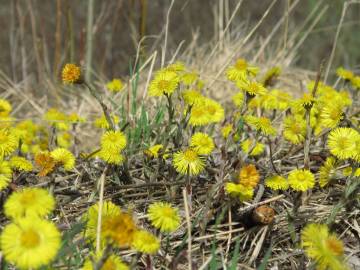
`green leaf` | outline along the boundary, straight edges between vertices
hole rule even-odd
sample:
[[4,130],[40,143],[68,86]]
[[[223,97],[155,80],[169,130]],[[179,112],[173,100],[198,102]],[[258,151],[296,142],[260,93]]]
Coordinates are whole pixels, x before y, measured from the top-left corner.
[[272,248],[272,243],[270,243],[270,247],[268,248],[262,261],[260,265],[257,269],[258,270],[266,270],[266,267],[269,259],[270,259]]
[[230,267],[227,269],[231,270],[235,270],[237,269],[237,265],[240,255],[240,239],[237,239],[233,253]]

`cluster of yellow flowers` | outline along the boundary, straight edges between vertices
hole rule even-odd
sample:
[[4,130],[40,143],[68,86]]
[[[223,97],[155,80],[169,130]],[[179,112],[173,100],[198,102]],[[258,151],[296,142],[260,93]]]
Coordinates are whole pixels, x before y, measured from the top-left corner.
[[[137,150],[144,155],[144,166],[151,166],[156,163],[179,178],[187,178],[189,186],[201,174],[212,177],[212,168],[223,162],[231,171],[222,172],[221,186],[233,201],[242,203],[253,198],[259,184],[263,182],[270,191],[282,192],[289,189],[293,192],[303,192],[314,188],[317,182],[322,189],[333,180],[360,175],[360,125],[358,113],[352,114],[351,109],[360,88],[360,77],[342,67],[337,70],[337,74],[343,81],[343,88],[339,90],[322,82],[310,82],[307,86],[307,91],[298,98],[294,98],[288,93],[274,87],[281,72],[280,67],[273,67],[262,74],[259,68],[250,64],[244,59],[239,59],[225,71],[230,84],[238,91],[231,97],[235,107],[225,118],[225,111],[221,104],[205,95],[205,83],[198,72],[189,69],[180,61],[158,70],[149,84],[148,96],[167,101],[168,116],[165,129],[164,141],[160,141],[160,136],[151,134],[152,143],[141,141],[139,147],[132,147],[131,132],[124,127],[120,130],[120,116],[108,110],[98,94],[91,92],[99,101],[104,114],[92,122],[95,127],[103,129],[98,149],[88,156],[99,158],[111,167],[127,164],[129,155]],[[7,101],[0,98],[0,191],[8,188],[13,179],[13,172],[37,172],[38,176],[50,176],[55,172],[72,171],[76,165],[76,158],[72,152],[75,141],[77,125],[87,121],[76,113],[66,114],[52,107],[44,115],[45,125],[35,123],[30,120],[16,121],[10,116],[13,106]],[[55,225],[46,219],[55,207],[55,200],[47,191],[36,188],[25,188],[11,194],[4,206],[4,212],[11,221],[1,233],[1,247],[6,260],[21,268],[37,268],[52,261],[55,257],[60,245],[60,234]],[[83,269],[94,269],[93,262],[103,259],[109,247],[116,249],[129,248],[138,252],[151,255],[157,254],[161,247],[160,239],[147,229],[142,228],[131,211],[125,211],[110,201],[106,201],[101,205],[95,204],[88,209],[82,219],[85,224],[84,235],[90,247],[91,257],[85,261]],[[303,247],[310,258],[315,259],[321,269],[342,263],[343,244],[323,225],[307,225],[302,234]],[[303,166],[298,164],[290,169],[282,169],[281,148],[274,155],[272,144],[280,145],[290,154],[304,148],[307,142],[322,148],[326,159],[318,170],[308,164]],[[167,236],[179,227],[181,220],[178,209],[165,202],[156,202],[148,207],[147,217],[152,226]],[[81,68],[74,64],[67,64],[62,71],[62,81],[67,84],[86,84],[81,75]],[[127,265],[115,252],[107,256],[102,269],[128,269]],[[115,78],[103,87],[112,92],[121,92],[126,88],[120,79]],[[264,163],[256,163],[261,160],[271,161],[272,170],[264,169]],[[238,175],[233,182],[227,178],[234,170]],[[229,156],[235,157],[231,165],[227,164]],[[311,238],[315,231],[319,231],[318,236]],[[273,156],[277,154],[277,162],[273,162]],[[270,158],[262,159],[266,154]]]
[[55,206],[55,199],[45,190],[37,188],[25,188],[11,194],[4,205],[4,212],[7,217],[11,219],[11,223],[5,226],[1,234],[0,239],[1,248],[5,258],[9,262],[14,264],[21,269],[35,269],[48,264],[55,258],[60,247],[61,241],[61,235],[54,223],[45,219],[53,210]]
[[[109,201],[105,201],[102,206],[101,217],[100,235],[101,251],[97,253],[93,256],[95,260],[101,258],[104,251],[108,246],[120,248],[130,248],[144,254],[154,255],[160,250],[160,240],[153,234],[147,230],[141,228],[137,225],[135,220],[130,212],[125,212],[118,206]],[[168,233],[174,232],[180,226],[180,217],[177,208],[173,208],[169,203],[161,202],[155,202],[149,206],[147,215],[150,222],[153,226],[161,232]],[[99,211],[99,204],[95,204],[89,208],[83,219],[86,224],[85,231],[85,236],[91,245],[95,246],[98,233]],[[113,254],[106,258],[105,264],[117,265],[115,269],[128,269],[127,265],[117,256]],[[88,258],[85,262],[83,269],[93,269],[92,260]]]

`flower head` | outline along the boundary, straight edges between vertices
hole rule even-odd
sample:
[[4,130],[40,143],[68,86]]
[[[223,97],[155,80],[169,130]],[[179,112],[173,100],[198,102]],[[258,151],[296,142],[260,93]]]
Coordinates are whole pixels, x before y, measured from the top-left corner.
[[245,99],[244,94],[242,91],[237,92],[234,96],[233,94],[232,100],[235,105],[236,106],[240,108],[243,106],[244,100]]
[[11,105],[7,100],[3,99],[0,98],[0,117],[7,117],[11,111],[12,110],[12,106]]
[[322,108],[320,115],[320,122],[323,127],[330,128],[335,128],[340,122],[343,118],[344,117],[343,110],[343,105],[339,103],[331,103],[333,104],[328,104]]
[[75,165],[75,158],[73,154],[68,150],[64,148],[57,148],[50,152],[51,157],[53,158],[56,163],[59,163],[63,165],[64,169],[68,171],[73,169]]
[[259,70],[260,69],[254,66],[250,66],[245,59],[238,59],[234,65],[229,67],[226,71],[227,78],[231,81],[237,81],[242,79],[247,78],[248,75],[253,76],[255,76],[258,72]]
[[289,184],[287,180],[283,177],[278,175],[274,175],[274,176],[269,177],[265,179],[265,185],[273,190],[287,190],[289,186]]
[[[255,141],[251,139],[247,139],[242,142],[241,143],[241,147],[244,152],[247,153],[251,156],[256,156],[262,154],[265,148],[265,145],[261,143]],[[250,154],[249,152],[251,150]]]
[[[103,265],[100,270],[129,270],[129,268],[124,262],[123,263],[119,257],[113,254],[106,259]],[[86,259],[84,264],[82,268],[82,270],[93,270],[93,263],[91,259],[89,258],[87,259]],[[97,256],[94,256],[96,261],[99,261],[102,257],[103,254],[99,252]]]
[[[109,129],[110,127],[108,121],[106,119],[105,115],[101,116],[103,117],[97,118],[95,119],[94,124],[95,127],[103,129]],[[112,120],[115,125],[117,125],[119,122],[119,117],[115,115],[111,115]]]
[[272,84],[274,79],[279,76],[281,72],[281,68],[276,66],[271,68],[267,71],[262,79],[262,84],[266,86]]
[[302,116],[297,114],[295,115],[290,115],[285,117],[283,121],[284,121],[284,128],[283,132],[284,138],[294,144],[299,144],[305,141],[306,133],[306,122]]
[[4,211],[6,216],[13,219],[18,219],[24,217],[28,217],[37,216],[42,218],[51,213],[54,209],[55,205],[55,201],[53,197],[47,190],[38,188],[25,188],[21,190],[14,192],[10,196],[6,201],[4,205]]
[[51,262],[55,257],[60,247],[61,239],[60,234],[55,225],[48,221],[36,218],[21,218],[16,221],[16,223],[12,223],[6,226],[1,234],[0,240],[3,253],[6,260],[14,264],[21,269],[36,269]]
[[22,171],[24,171],[29,172],[33,170],[33,166],[31,162],[27,160],[23,157],[17,156],[13,156],[12,158],[11,156],[10,162],[9,160],[11,168],[16,169]]
[[120,131],[108,131],[104,133],[101,138],[101,147],[104,149],[111,149],[119,151],[123,150],[126,146],[126,142],[127,143],[125,135]]
[[163,145],[161,144],[157,144],[155,145],[151,147],[150,147],[144,151],[144,154],[148,156],[149,157],[154,158],[158,158],[159,156],[159,152],[163,147]]
[[336,74],[341,78],[345,80],[351,80],[354,76],[353,72],[349,70],[342,68],[344,67],[340,67],[336,70]]
[[154,254],[159,250],[160,246],[160,241],[152,234],[144,230],[139,230],[134,233],[134,235],[133,240],[131,244],[132,248],[140,252],[147,254]]
[[267,90],[262,84],[255,81],[245,80],[238,80],[236,83],[237,87],[242,90],[246,92],[250,95],[252,96],[259,95],[263,95],[267,94]]
[[123,90],[124,88],[123,82],[119,79],[113,79],[113,80],[107,83],[106,86],[107,89],[112,92],[119,92]]
[[329,232],[328,226],[321,224],[308,224],[303,230],[301,234],[302,245],[306,252],[307,256],[315,260],[317,264],[317,269],[322,270],[330,269],[335,270],[343,270],[348,268],[344,264],[344,259],[343,257],[344,249],[342,241],[338,239],[336,235]]
[[[136,226],[133,219],[131,215],[125,212],[121,211],[120,207],[116,206],[116,205],[109,201],[105,201],[103,204],[101,213],[102,217],[101,222],[101,241],[104,247],[106,243],[110,243],[120,247],[126,246],[130,245],[133,240],[133,235],[136,230]],[[90,241],[94,241],[96,239],[98,218],[99,204],[95,204],[89,208],[87,212],[83,218],[86,222],[86,228],[85,235]]]
[[195,90],[187,90],[183,91],[182,94],[181,94],[183,98],[185,103],[189,105],[199,104],[199,103],[203,102],[204,98],[205,98],[199,91]]
[[148,209],[148,217],[152,225],[158,229],[163,232],[172,232],[176,230],[179,226],[180,224],[180,217],[178,211],[178,209],[171,206],[171,204],[164,202],[155,202],[150,205]]
[[241,184],[246,187],[250,187],[255,188],[258,183],[260,179],[260,176],[255,166],[256,165],[251,164],[249,165],[247,165],[241,168],[239,175],[239,184]]
[[304,169],[296,169],[292,171],[291,171],[288,177],[288,181],[291,188],[297,191],[306,191],[309,189],[313,188],[315,184],[315,178],[313,174],[308,170]]
[[342,128],[337,128],[331,131],[328,137],[327,145],[330,150],[330,152],[338,158],[342,160],[354,157],[356,154],[357,149],[356,148],[357,144],[357,140],[360,140],[359,137],[360,137],[359,133],[355,130],[351,128],[347,128],[341,127]]
[[8,161],[0,160],[0,191],[7,187],[10,182],[12,178],[12,170]]
[[56,162],[49,152],[37,152],[35,156],[35,163],[36,165],[40,170],[38,174],[40,176],[45,176],[53,171],[56,165]]
[[102,148],[97,154],[99,158],[100,158],[104,161],[110,164],[120,165],[121,164],[124,162],[125,158],[118,150],[110,149],[106,148]]
[[204,169],[205,165],[205,163],[203,157],[199,156],[197,152],[194,150],[190,148],[187,149],[183,151],[179,151],[173,155],[173,164],[177,172],[184,175],[188,174],[191,175],[198,175]]
[[2,158],[9,155],[15,151],[18,146],[19,145],[17,136],[15,136],[15,134],[9,130],[5,129],[0,129],[0,158]]
[[173,71],[166,70],[162,70],[158,72],[157,72],[154,79],[151,82],[149,86],[149,95],[152,96],[161,96],[165,94],[170,95],[175,91],[178,86],[179,82],[179,78],[177,73]]
[[226,124],[221,130],[221,133],[224,138],[227,139],[231,132],[233,132],[233,125],[229,123],[230,124]]
[[215,146],[214,145],[213,139],[207,134],[199,132],[196,132],[191,138],[190,142],[190,146],[200,155],[206,155],[210,154],[213,150]]
[[276,130],[271,124],[271,122],[269,118],[263,117],[258,117],[250,115],[248,115],[244,117],[246,123],[250,125],[252,127],[259,131],[265,135],[276,135]]
[[188,86],[194,84],[197,80],[199,78],[199,74],[195,72],[185,72],[185,73],[181,75],[180,79],[183,84]]
[[326,186],[335,175],[336,173],[336,159],[333,157],[328,157],[323,165],[320,167],[319,172],[319,181],[320,187],[322,187]]
[[229,182],[225,184],[225,192],[231,196],[237,197],[239,198],[241,202],[251,200],[253,196],[254,192],[254,190],[252,187],[248,186],[247,187],[241,184],[231,183],[233,182]]
[[62,71],[62,81],[66,84],[82,83],[81,75],[81,71],[80,67],[74,64],[69,64],[69,63],[65,65]]
[[70,126],[69,123],[69,119],[67,115],[60,111],[54,108],[50,108],[46,113],[45,112],[44,119],[57,129],[60,130],[65,131],[69,130]]

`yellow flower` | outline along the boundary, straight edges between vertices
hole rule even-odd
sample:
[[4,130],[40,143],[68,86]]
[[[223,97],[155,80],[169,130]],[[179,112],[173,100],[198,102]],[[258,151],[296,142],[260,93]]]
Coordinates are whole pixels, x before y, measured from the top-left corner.
[[11,168],[21,170],[19,171],[24,171],[29,172],[33,170],[33,166],[31,162],[27,160],[23,157],[18,156],[14,156],[9,160]]
[[336,172],[336,167],[335,169],[336,163],[336,159],[333,157],[328,157],[325,162],[324,165],[321,166],[319,170],[319,183],[320,187],[323,187],[327,185],[331,179],[335,176]]
[[203,102],[200,104],[198,104],[194,103],[194,106],[192,108],[190,113],[189,124],[193,126],[203,126],[211,123],[211,120],[209,115],[205,109]]
[[284,121],[284,127],[283,134],[284,138],[294,144],[299,144],[305,141],[306,135],[306,122],[302,116],[297,114],[298,115],[290,115],[285,117],[283,121]]
[[[101,242],[104,247],[106,243],[110,243],[120,247],[129,246],[133,240],[133,235],[136,230],[136,226],[131,215],[125,212],[122,212],[120,208],[109,201],[104,201],[101,214],[102,215],[101,228]],[[85,235],[90,241],[94,241],[96,239],[98,218],[99,204],[95,204],[89,208],[83,219],[86,220],[86,228]]]
[[15,134],[9,130],[5,129],[0,129],[0,158],[4,158],[4,157],[9,155],[15,151],[19,145],[18,139],[16,135],[15,137]]
[[119,165],[123,163],[125,159],[125,158],[120,152],[120,151],[112,149],[102,148],[97,154],[99,158],[110,164],[114,164]]
[[182,94],[181,94],[183,98],[185,103],[188,105],[192,105],[197,104],[203,102],[204,98],[205,98],[199,91],[195,90],[187,90],[183,91]]
[[331,153],[341,160],[351,158],[355,156],[356,154],[356,141],[359,140],[359,133],[353,129],[351,128],[346,128],[340,127],[342,128],[337,128],[331,131],[328,137],[327,145],[330,150]]
[[38,174],[40,176],[45,176],[50,173],[52,172],[55,167],[56,163],[54,159],[50,154],[50,153],[46,151],[47,152],[40,152],[36,153],[35,158],[34,160],[37,167],[39,167],[40,170]]
[[151,82],[149,86],[149,95],[152,96],[161,96],[165,94],[170,95],[175,91],[178,86],[179,82],[179,78],[176,72],[171,71],[167,70],[161,70],[156,73],[155,77]]
[[336,74],[341,78],[345,80],[351,80],[354,76],[353,72],[349,70],[342,68],[344,67],[340,67],[336,70]]
[[5,260],[14,264],[21,269],[36,269],[49,263],[54,259],[60,247],[61,241],[60,233],[59,232],[54,224],[48,221],[36,218],[21,218],[16,221],[16,223],[12,223],[6,226],[1,234],[1,245]]
[[154,158],[158,158],[159,156],[159,152],[163,147],[163,145],[161,144],[157,144],[155,145],[151,147],[150,147],[144,151],[144,154],[148,156],[149,157]]
[[12,110],[12,106],[11,105],[7,100],[3,99],[0,98],[0,117],[7,117],[11,111]]
[[274,79],[279,76],[281,72],[281,68],[276,66],[271,68],[267,71],[262,79],[262,84],[266,86],[269,85],[271,85]]
[[6,216],[15,220],[24,217],[28,217],[37,216],[42,218],[51,213],[54,209],[55,205],[55,201],[53,197],[48,191],[43,189],[37,188],[25,188],[11,194],[4,204],[4,212]]
[[[129,270],[129,267],[124,263],[123,263],[119,257],[113,254],[106,259],[106,260],[103,265],[99,270]],[[82,268],[82,270],[93,270],[93,264],[92,260],[88,258],[85,262]],[[94,256],[97,263],[102,257],[102,253],[100,253],[96,256]]]
[[[107,118],[103,115],[102,117],[98,118],[95,119],[94,124],[95,127],[103,129],[108,129],[110,128],[109,124],[106,119]],[[116,126],[119,122],[119,117],[118,117],[115,115],[111,115],[112,120],[115,125]]]
[[308,170],[304,169],[296,169],[292,171],[291,171],[288,177],[289,184],[291,188],[297,191],[305,191],[314,187],[315,181],[314,175]]
[[81,71],[80,67],[74,64],[69,64],[69,63],[65,65],[62,71],[62,81],[66,84],[82,83],[81,75]]
[[276,135],[276,130],[271,124],[271,122],[269,118],[263,117],[258,117],[250,115],[246,115],[244,118],[245,122],[257,130],[262,132],[265,135]]
[[75,113],[71,113],[68,117],[68,121],[72,123],[82,123],[86,121],[86,119],[82,117]]
[[50,152],[51,157],[55,160],[56,163],[59,163],[63,165],[64,169],[68,171],[73,169],[75,165],[75,158],[73,154],[68,150],[64,148],[57,148]]
[[246,187],[241,184],[237,184],[230,182],[229,182],[225,184],[225,192],[231,196],[239,197],[239,198],[241,202],[251,200],[253,196],[254,192],[253,188],[249,187]]
[[265,185],[273,190],[287,190],[289,186],[289,184],[287,180],[283,177],[278,175],[274,175],[274,176],[269,177],[265,179]]
[[160,241],[152,234],[144,230],[139,230],[134,233],[133,241],[131,244],[132,248],[140,252],[147,254],[156,254],[160,247]]
[[127,143],[125,135],[120,131],[108,131],[104,133],[101,138],[101,145],[102,149],[117,151],[119,151],[123,150],[126,146]]
[[328,226],[321,224],[308,224],[302,231],[301,235],[302,245],[308,257],[315,260],[317,264],[317,269],[322,270],[330,269],[333,270],[343,270],[348,269],[345,264],[343,256],[344,254],[344,249],[342,241],[338,239],[336,235],[329,232]]
[[232,124],[228,124],[224,126],[221,130],[222,135],[226,140],[230,134],[233,130],[233,126]]
[[199,76],[198,73],[194,72],[187,72],[183,74],[182,74],[180,78],[183,84],[188,86],[193,84],[194,83],[195,83]]
[[6,188],[11,181],[12,177],[12,171],[10,165],[8,161],[0,160],[0,191]]
[[191,175],[197,175],[202,172],[205,166],[204,158],[198,155],[198,153],[194,150],[190,148],[183,151],[179,151],[173,155],[173,164],[177,172],[184,175],[188,174]]
[[246,139],[245,141],[241,142],[241,146],[242,150],[246,153],[249,153],[250,149],[250,147],[253,147],[251,151],[250,156],[256,156],[262,154],[265,148],[265,145],[261,143],[257,142],[256,141],[254,146],[253,148],[254,140],[250,139]]
[[254,66],[249,66],[246,60],[244,59],[238,59],[235,64],[234,66],[230,66],[226,71],[227,78],[231,81],[237,81],[242,79],[247,78],[248,75],[255,76],[258,72],[259,70],[260,69]]
[[267,110],[279,110],[283,111],[289,108],[291,100],[291,95],[285,92],[280,90],[276,89],[272,90],[267,94],[262,97],[263,98],[262,107]]
[[200,155],[206,155],[210,154],[213,150],[215,146],[214,145],[213,139],[207,134],[199,132],[196,132],[191,138],[190,142],[190,146]]
[[69,148],[71,146],[71,142],[72,136],[71,134],[67,132],[65,132],[58,134],[56,137],[56,141],[58,146],[62,148]]
[[334,128],[339,125],[340,121],[342,120],[344,116],[343,112],[343,108],[342,104],[336,103],[329,103],[321,109],[320,118],[320,122],[323,127],[330,128]]
[[203,105],[206,112],[207,113],[211,123],[217,123],[223,120],[224,116],[224,110],[222,106],[217,102],[214,100],[207,98],[205,99],[204,100],[204,105]]
[[66,131],[70,129],[69,120],[66,114],[63,113],[54,108],[51,108],[46,112],[44,116],[44,120],[48,121],[52,126],[56,127],[56,129]]
[[124,87],[123,82],[119,79],[113,79],[113,80],[107,83],[106,86],[107,89],[112,92],[118,92],[122,91]]
[[267,92],[267,90],[262,84],[255,81],[243,80],[239,80],[236,82],[236,86],[240,89],[246,91],[249,95],[253,96],[258,95],[265,95]]
[[241,91],[239,91],[239,92],[235,94],[232,98],[232,100],[235,105],[236,106],[240,108],[243,106],[244,100],[244,93]]
[[176,72],[181,72],[185,70],[185,64],[183,62],[179,61],[176,62],[167,66],[166,69],[166,70]]
[[248,187],[255,188],[258,183],[260,179],[260,176],[256,168],[253,164],[249,164],[251,165],[247,165],[241,168],[239,176],[239,184],[241,184],[245,187]]
[[358,90],[360,89],[360,76],[353,76],[355,77],[351,78],[351,83],[354,88]]
[[[99,204],[94,204],[88,209],[86,214],[83,217],[83,221],[86,221],[86,225],[85,236],[91,240],[95,240],[96,239],[96,235],[98,218],[98,214]],[[102,223],[106,223],[108,219],[109,220],[117,216],[121,213],[121,208],[109,201],[104,201],[102,207]]]
[[162,202],[155,202],[150,205],[147,212],[148,213],[148,217],[152,225],[158,229],[162,232],[172,232],[176,230],[179,226],[180,224],[180,217],[177,208],[173,208],[170,203]]

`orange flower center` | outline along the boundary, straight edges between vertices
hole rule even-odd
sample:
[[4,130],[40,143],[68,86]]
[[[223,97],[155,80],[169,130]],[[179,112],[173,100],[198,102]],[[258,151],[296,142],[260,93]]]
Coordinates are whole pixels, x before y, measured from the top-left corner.
[[341,256],[343,253],[343,246],[342,242],[337,239],[334,237],[328,237],[330,238],[326,239],[325,243],[327,247],[328,248],[337,256]]
[[190,149],[189,149],[185,151],[184,154],[185,159],[189,162],[194,162],[197,158],[198,156],[196,152]]
[[21,245],[26,248],[34,248],[40,244],[40,240],[41,240],[40,236],[37,232],[32,229],[30,229],[28,230],[23,232],[20,237]]
[[240,59],[236,62],[235,67],[235,68],[241,71],[242,71],[246,70],[247,66],[247,62],[243,59]]
[[169,81],[165,80],[160,80],[158,83],[158,87],[161,91],[165,91],[169,89],[169,85],[170,85]]

